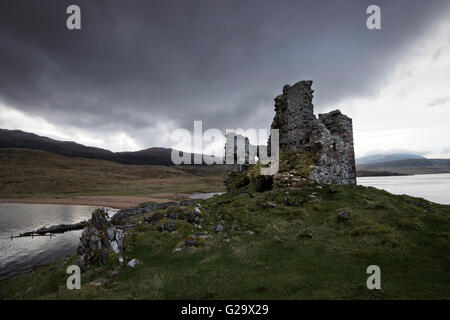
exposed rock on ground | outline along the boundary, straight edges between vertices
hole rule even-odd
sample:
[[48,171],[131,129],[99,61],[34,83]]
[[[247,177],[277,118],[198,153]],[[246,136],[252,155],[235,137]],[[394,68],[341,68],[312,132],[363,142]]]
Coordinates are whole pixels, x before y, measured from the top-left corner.
[[186,199],[184,200],[180,200],[179,204],[181,205],[179,206],[189,206],[194,204],[199,201],[195,199]]
[[313,235],[311,230],[309,229],[311,228],[306,228],[303,232],[302,236],[308,238],[312,238]]
[[161,209],[165,209],[172,206],[176,206],[180,203],[176,202],[165,202],[163,203],[156,203],[143,206],[135,207],[131,208],[123,209],[119,211],[113,216],[111,220],[112,224],[117,225],[121,224],[125,219],[131,216],[139,214],[147,213],[152,211]]
[[127,263],[127,266],[131,266],[130,267],[134,268],[141,263],[140,262],[138,259],[133,259],[131,260]]
[[91,267],[91,266],[104,264],[113,256],[120,253],[122,251],[124,238],[123,233],[111,224],[108,220],[107,212],[103,209],[97,209],[92,214],[91,218],[83,230],[80,240],[80,244],[77,250],[78,256],[77,263],[81,270],[83,271]]
[[56,225],[49,227],[43,227],[35,231],[27,232],[21,234],[17,237],[23,237],[41,235],[60,233],[68,232],[69,231],[80,230],[84,228],[88,223],[87,221],[81,221],[81,222],[73,224],[62,224]]
[[350,219],[350,213],[342,210],[340,211],[339,212],[337,218],[337,222],[344,222]]
[[201,225],[205,220],[202,215],[201,210],[196,206],[193,211],[189,211],[184,214],[185,220],[195,225]]
[[214,232],[217,233],[222,232],[224,228],[222,228],[224,227],[220,224],[217,225],[212,228],[213,233]]
[[166,223],[158,229],[160,230],[158,231],[164,231],[171,232],[176,230],[176,223],[172,221],[167,223]]

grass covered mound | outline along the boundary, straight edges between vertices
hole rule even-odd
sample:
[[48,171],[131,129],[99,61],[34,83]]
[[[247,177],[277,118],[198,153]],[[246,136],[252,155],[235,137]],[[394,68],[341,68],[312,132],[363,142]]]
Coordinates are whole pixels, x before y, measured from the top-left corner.
[[279,168],[278,173],[273,176],[262,176],[260,173],[263,165],[259,163],[252,165],[243,165],[243,172],[233,172],[228,176],[226,180],[229,190],[241,189],[241,192],[249,189],[254,191],[261,192],[272,189],[274,187],[293,187],[298,188],[304,185],[310,185],[315,183],[309,179],[310,171],[315,167],[316,161],[312,152],[286,152],[280,153],[279,162]]
[[[141,223],[125,240],[125,262],[134,257],[142,262],[135,269],[115,261],[82,274],[82,289],[69,291],[66,287],[66,265],[74,263],[75,257],[66,262],[60,262],[2,282],[0,288],[0,298],[127,299],[371,299],[414,299],[447,298],[450,286],[450,245],[449,208],[420,199],[394,195],[370,187],[354,186],[329,186],[318,188],[311,186],[300,190],[268,191],[263,193],[234,191],[202,202],[200,211],[206,220],[200,229],[182,218],[189,209],[169,209],[154,213],[156,224],[145,224],[145,216],[138,217]],[[381,267],[381,290],[367,290],[366,285],[366,267],[374,264]],[[163,226],[170,220],[176,223],[176,230],[169,232]],[[167,218],[174,210],[180,210],[177,220]],[[219,224],[224,228],[216,233],[210,229]],[[186,246],[186,240],[194,240],[195,246]],[[341,212],[350,214],[343,219]],[[99,286],[89,283],[100,282]]]
[[[355,186],[318,186],[307,179],[309,161],[307,156],[299,163],[291,165],[283,154],[282,170],[274,179],[271,191],[258,192],[255,170],[259,166],[253,166],[240,175],[233,176],[237,180],[248,177],[248,182],[234,188],[228,193],[199,202],[200,206],[187,208],[175,207],[134,217],[137,226],[125,236],[124,264],[115,259],[82,274],[82,287],[79,291],[66,289],[66,266],[75,263],[75,257],[2,282],[0,288],[0,298],[75,299],[443,299],[448,298],[450,284],[450,208],[418,198],[394,195],[371,187]],[[381,290],[369,290],[366,286],[367,275],[366,270],[369,265],[378,265],[381,269]],[[300,183],[290,187],[283,183],[286,173],[291,174],[287,180]],[[134,268],[125,265],[130,259],[138,259],[141,263]]]

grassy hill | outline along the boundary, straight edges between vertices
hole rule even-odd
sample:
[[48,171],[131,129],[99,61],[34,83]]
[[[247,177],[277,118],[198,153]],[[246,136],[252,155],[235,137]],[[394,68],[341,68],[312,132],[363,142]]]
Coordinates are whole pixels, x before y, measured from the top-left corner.
[[154,193],[171,192],[181,193],[221,191],[224,189],[222,180],[225,173],[223,166],[179,166],[127,165],[102,160],[67,157],[36,150],[24,149],[0,149],[0,197],[61,196],[94,195],[145,195]]
[[[173,166],[171,158],[172,149],[168,148],[161,148],[155,147],[133,152],[113,152],[100,148],[87,146],[70,141],[61,141],[18,130],[12,130],[0,129],[0,148],[21,148],[26,149],[39,150],[55,154],[71,157],[94,159],[112,161],[123,164],[146,165],[156,165]],[[191,153],[191,160],[195,156]]]
[[[272,189],[261,192],[255,167],[233,178],[233,191],[201,202],[201,214],[205,220],[199,229],[184,219],[184,213],[191,212],[193,208],[172,208],[135,216],[136,228],[127,233],[125,241],[126,250],[123,254],[126,261],[134,257],[142,262],[136,269],[120,264],[116,258],[104,265],[90,270],[82,275],[82,289],[69,291],[65,287],[67,265],[75,263],[75,257],[2,282],[0,288],[0,298],[35,299],[442,299],[448,299],[450,284],[450,208],[421,199],[395,195],[371,187],[355,186],[320,186],[305,180],[295,187],[282,187],[284,172],[275,177]],[[368,290],[366,268],[371,265],[378,265],[381,269],[381,290]],[[281,171],[287,166],[303,166],[309,162],[309,157],[305,156],[292,163],[281,161]],[[176,231],[159,231],[159,227],[170,221],[176,223]],[[144,224],[147,216],[155,217],[156,224]],[[217,233],[211,229],[220,223],[224,230]],[[185,240],[195,240],[195,247],[185,246]],[[169,213],[178,213],[178,218],[168,219]],[[296,169],[302,177],[307,170]],[[89,284],[98,279],[100,286]]]

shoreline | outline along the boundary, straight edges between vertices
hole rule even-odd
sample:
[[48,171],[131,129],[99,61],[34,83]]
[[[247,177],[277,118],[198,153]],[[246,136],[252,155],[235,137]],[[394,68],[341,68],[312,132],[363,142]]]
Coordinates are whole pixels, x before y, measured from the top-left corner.
[[67,197],[40,197],[18,198],[0,198],[0,203],[38,204],[47,204],[70,205],[77,205],[96,206],[107,207],[117,209],[124,209],[137,206],[142,203],[152,201],[158,203],[183,200],[189,198],[190,194],[164,193],[159,194],[153,194],[149,196],[89,196]]
[[[40,197],[18,198],[0,198],[0,203],[40,204],[73,205],[99,206],[117,209],[126,209],[136,207],[138,207],[140,203],[152,201],[156,203],[161,203],[186,199],[188,199],[191,194],[163,193],[159,194],[153,194],[147,197],[143,196],[90,196],[68,197]],[[0,278],[0,283],[5,281],[40,269],[46,267],[66,261],[76,253],[76,249],[72,254],[59,256],[47,262],[34,264],[22,270],[12,273]],[[73,230],[63,231],[62,233],[75,231]]]

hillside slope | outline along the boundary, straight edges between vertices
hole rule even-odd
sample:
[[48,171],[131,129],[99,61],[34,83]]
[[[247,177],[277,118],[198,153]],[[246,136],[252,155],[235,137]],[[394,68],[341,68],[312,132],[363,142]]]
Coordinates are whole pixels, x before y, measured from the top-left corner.
[[172,166],[171,153],[173,149],[167,148],[161,148],[155,147],[133,152],[112,152],[101,148],[91,147],[69,141],[60,141],[30,133],[18,130],[10,130],[0,129],[0,148],[21,148],[46,151],[51,153],[65,156],[113,161],[123,164],[148,165],[157,165]]
[[[448,207],[412,197],[394,195],[371,187],[355,186],[327,186],[305,185],[301,188],[275,188],[269,191],[257,192],[252,183],[230,192],[201,202],[201,216],[204,221],[199,229],[185,219],[194,207],[170,208],[136,216],[130,222],[136,223],[136,228],[126,233],[124,258],[126,262],[134,258],[141,262],[135,269],[119,263],[117,256],[104,265],[89,270],[82,275],[82,288],[78,290],[66,290],[67,266],[76,262],[76,255],[64,263],[59,262],[30,273],[3,281],[0,287],[0,298],[29,299],[447,299],[450,286],[450,211]],[[368,290],[366,286],[367,275],[366,270],[372,264],[381,268],[381,290]],[[217,232],[211,230],[219,224],[224,228]],[[166,231],[164,224],[170,225],[176,230]],[[91,285],[95,280],[101,285]]]
[[394,153],[392,154],[376,154],[374,155],[361,157],[356,159],[356,164],[359,165],[369,164],[376,163],[393,161],[411,159],[426,159],[425,157],[418,155],[412,154]]
[[174,166],[124,165],[109,161],[68,157],[36,150],[22,149],[0,149],[0,193],[3,198],[12,197],[52,196],[101,195],[145,195],[154,193],[169,192],[183,193],[220,191],[224,189],[222,180],[225,173],[223,166]]

